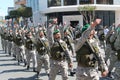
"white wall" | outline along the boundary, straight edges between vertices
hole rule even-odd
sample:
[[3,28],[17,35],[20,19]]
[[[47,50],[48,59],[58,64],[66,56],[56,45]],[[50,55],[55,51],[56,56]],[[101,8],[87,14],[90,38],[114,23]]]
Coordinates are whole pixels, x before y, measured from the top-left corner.
[[79,24],[82,25],[83,25],[83,16],[81,15],[70,15],[68,16],[63,16],[63,23],[66,22],[68,24],[70,24],[70,21],[79,21]]
[[120,0],[114,0],[113,4],[118,5],[120,5]]
[[120,25],[120,11],[116,11],[115,14],[115,21],[116,27],[119,23]]
[[47,8],[47,0],[39,0],[39,10],[41,11]]
[[43,24],[47,21],[47,17],[44,15],[39,12],[41,11],[39,11],[33,14],[33,21],[35,27],[36,25],[37,27],[38,23]]

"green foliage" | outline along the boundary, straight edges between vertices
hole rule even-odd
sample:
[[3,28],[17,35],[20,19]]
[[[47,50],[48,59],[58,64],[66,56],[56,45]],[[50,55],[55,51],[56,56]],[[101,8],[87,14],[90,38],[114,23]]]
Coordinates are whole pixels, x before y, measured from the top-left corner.
[[90,23],[94,20],[95,16],[95,12],[96,6],[84,5],[86,6],[80,6],[78,7],[78,11],[79,11],[82,16],[83,14],[83,19],[86,23]]
[[78,11],[94,11],[96,8],[96,6],[92,6],[86,5],[88,6],[78,7]]
[[19,8],[18,7],[18,12],[19,12],[21,17],[28,18],[32,16],[32,8],[31,7],[27,7],[23,6]]
[[10,16],[5,16],[5,19],[10,19]]
[[12,18],[16,18],[20,16],[19,12],[17,10],[13,10],[9,12],[9,16]]

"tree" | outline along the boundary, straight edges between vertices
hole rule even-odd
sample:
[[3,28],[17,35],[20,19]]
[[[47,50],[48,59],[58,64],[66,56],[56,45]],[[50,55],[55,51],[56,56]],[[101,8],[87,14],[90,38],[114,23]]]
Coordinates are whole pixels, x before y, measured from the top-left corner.
[[27,24],[27,18],[32,17],[32,8],[31,7],[27,7],[23,5],[21,5],[21,7],[17,9],[20,14],[20,16],[23,18],[24,22],[23,20],[24,24],[28,25]]
[[9,12],[9,16],[12,18],[15,18],[20,17],[20,12],[19,14],[18,10],[13,10]]
[[86,22],[84,23],[89,23],[93,21],[95,17],[95,12],[96,6],[92,6],[86,5],[82,7],[80,6],[78,7],[78,11],[79,11],[82,16],[83,14],[83,20]]
[[5,20],[10,19],[10,16],[8,14],[6,17],[5,15]]
[[21,17],[28,18],[32,16],[32,8],[30,7],[20,7],[19,9],[18,7],[18,12],[19,12]]

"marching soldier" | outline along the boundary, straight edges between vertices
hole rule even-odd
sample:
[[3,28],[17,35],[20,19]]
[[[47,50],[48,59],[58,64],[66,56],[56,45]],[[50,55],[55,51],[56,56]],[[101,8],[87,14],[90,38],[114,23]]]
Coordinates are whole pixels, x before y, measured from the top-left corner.
[[13,35],[12,29],[10,29],[8,35],[8,54],[11,55],[12,47]]
[[30,60],[32,57],[33,67],[33,71],[36,72],[37,63],[36,54],[35,41],[35,39],[30,31],[28,32],[27,32],[26,36],[25,45],[27,58],[27,69],[31,68],[30,67]]
[[15,37],[16,50],[17,52],[16,53],[16,57],[18,61],[18,65],[19,65],[21,61],[25,61],[23,59],[23,56],[22,56],[24,52],[24,49],[22,47],[24,44],[24,42],[22,38],[21,30],[18,30]]
[[6,54],[7,52],[7,41],[8,43],[7,36],[7,29],[5,27],[3,30],[3,41],[4,39],[3,43],[4,47],[3,45],[4,48],[3,48]]
[[101,53],[101,47],[100,49],[99,42],[94,38],[95,32],[96,31],[92,29],[96,26],[96,25],[100,23],[101,19],[96,19],[95,22],[92,23],[90,28],[88,25],[89,28],[88,29],[86,28],[88,30],[83,29],[85,30],[84,32],[82,31],[83,32],[81,37],[78,39],[76,39],[76,49],[75,47],[76,51],[77,66],[76,73],[76,80],[99,80],[98,68],[97,70],[98,66],[99,68],[98,63],[102,66],[100,67],[102,74],[102,76],[106,76],[108,71],[107,67],[102,56],[101,55],[102,51]]
[[38,32],[38,37],[36,41],[36,50],[38,54],[37,55],[37,74],[39,78],[39,73],[40,73],[43,63],[46,71],[46,74],[49,75],[50,65],[49,54],[50,48],[49,47],[49,43],[47,39],[44,34],[43,30],[39,31]]
[[70,68],[71,66],[72,68],[72,62],[71,57],[68,50],[67,45],[61,38],[61,35],[59,30],[55,30],[53,34],[54,36],[54,42],[52,46],[51,47],[51,54],[50,52],[51,56],[51,65],[49,77],[49,80],[55,80],[56,76],[59,71],[61,71],[62,77],[63,80],[68,80],[68,64]]
[[119,24],[116,30],[116,38],[114,44],[115,49],[117,52],[117,59],[114,66],[115,68],[114,74],[114,78],[115,80],[119,80],[120,78],[120,24]]
[[54,41],[53,34],[53,33],[56,28],[57,22],[57,18],[53,18],[55,19],[51,19],[49,22],[49,24],[47,30],[47,37],[49,41],[50,47],[52,45]]
[[106,53],[106,57],[105,57],[107,64],[109,70],[108,77],[113,78],[114,68],[115,63],[117,59],[116,51],[114,47],[114,43],[116,38],[116,33],[115,28],[114,30],[112,26],[110,26],[109,31],[106,36],[105,38],[106,40],[106,50],[105,48]]
[[[64,31],[64,40],[67,44],[69,52],[69,55],[70,53],[72,60],[72,64],[73,62],[73,58],[75,54],[74,52],[74,48],[72,44],[73,44],[72,40],[73,42],[73,38],[71,38],[70,33],[67,29],[65,30]],[[73,72],[73,66],[70,70],[70,76],[74,76],[75,72]]]

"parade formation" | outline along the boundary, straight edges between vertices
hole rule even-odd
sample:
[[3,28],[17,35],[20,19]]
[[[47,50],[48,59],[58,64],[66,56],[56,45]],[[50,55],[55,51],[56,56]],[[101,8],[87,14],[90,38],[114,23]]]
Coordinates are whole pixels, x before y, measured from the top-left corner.
[[[5,52],[5,54],[9,54],[9,56],[13,56],[17,62],[18,66],[24,63],[24,68],[25,66],[28,71],[31,67],[36,74],[37,74],[37,78],[40,79],[41,69],[44,68],[46,73],[45,73],[49,80],[59,80],[57,79],[56,78],[57,74],[59,74],[62,76],[62,80],[69,80],[69,76],[77,77],[76,78],[76,80],[99,80],[101,76],[102,77],[109,77],[110,80],[120,80],[120,29],[120,25],[116,26],[115,26],[114,22],[113,25],[109,26],[102,27],[97,29],[97,27],[101,27],[99,25],[101,21],[101,19],[95,19],[92,23],[81,26],[76,24],[76,27],[73,27],[69,24],[65,24],[65,23],[58,25],[57,18],[53,18],[52,20],[48,21],[48,26],[42,25],[39,24],[37,27],[32,26],[26,27],[28,26],[22,27],[16,24],[12,27],[10,26],[6,27],[2,26],[0,28],[0,32],[2,48]],[[77,67],[74,67],[76,66],[72,64],[77,61]],[[98,75],[100,71],[101,75]],[[75,61],[72,59],[75,58]],[[29,65],[32,64],[32,66]]]

